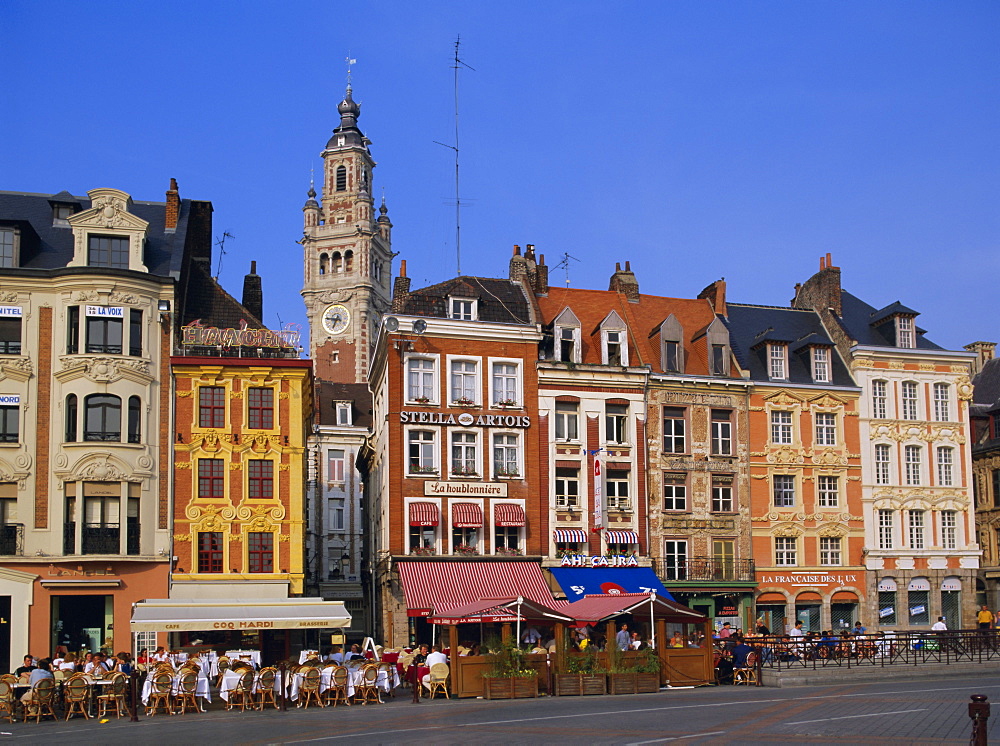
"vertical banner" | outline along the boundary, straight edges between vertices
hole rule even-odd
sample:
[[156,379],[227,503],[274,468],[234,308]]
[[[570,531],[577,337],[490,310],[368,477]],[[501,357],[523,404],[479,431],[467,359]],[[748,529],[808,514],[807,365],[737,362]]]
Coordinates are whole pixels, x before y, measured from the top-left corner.
[[604,512],[603,493],[603,479],[601,459],[599,452],[595,456],[594,460],[593,475],[593,531],[599,533],[603,528],[603,516]]

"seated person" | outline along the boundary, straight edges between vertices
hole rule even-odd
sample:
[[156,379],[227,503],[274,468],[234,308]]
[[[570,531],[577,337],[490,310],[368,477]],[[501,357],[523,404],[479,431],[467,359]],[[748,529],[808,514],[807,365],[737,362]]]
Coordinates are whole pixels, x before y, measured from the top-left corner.
[[413,664],[420,665],[424,665],[429,653],[429,649],[427,644],[420,644],[418,651],[413,658]]
[[[31,688],[39,681],[46,678],[50,679],[54,678],[53,674],[50,669],[50,661],[47,659],[38,660],[38,666],[32,668],[27,682]],[[27,704],[32,697],[32,690],[29,688],[21,697],[22,704],[24,703],[26,712],[33,712],[34,707]]]
[[351,661],[358,660],[364,660],[364,655],[362,654],[360,646],[357,644],[353,644],[347,657],[347,660]]
[[342,665],[344,661],[343,647],[340,645],[334,645],[332,648],[332,652],[327,656],[327,660]]
[[732,653],[733,668],[747,668],[747,657],[754,649],[746,643],[744,637],[741,635],[736,638],[736,644],[733,648]]
[[65,656],[58,669],[69,672],[75,672],[77,669],[77,661],[76,654],[72,652],[68,652]]
[[37,668],[33,656],[29,654],[24,656],[22,666],[15,669],[14,674],[19,677],[23,674],[31,672]]
[[[440,651],[440,647],[436,645],[431,648],[431,652],[427,655],[424,664],[429,668],[438,663],[448,663],[448,659],[446,655]],[[430,673],[426,673],[422,678],[422,684],[425,689],[430,690]]]

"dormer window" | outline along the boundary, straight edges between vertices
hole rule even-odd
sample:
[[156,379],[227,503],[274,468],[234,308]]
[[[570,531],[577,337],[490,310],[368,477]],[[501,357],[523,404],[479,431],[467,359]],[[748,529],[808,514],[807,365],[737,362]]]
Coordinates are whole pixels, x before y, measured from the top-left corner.
[[617,313],[611,312],[601,324],[602,358],[603,365],[628,366],[626,327],[624,323]]
[[129,269],[129,237],[119,236],[88,235],[87,265],[93,267]]
[[57,204],[53,204],[53,226],[60,227],[70,227],[68,219],[75,212],[72,205],[55,203]]
[[580,363],[582,356],[580,330],[580,322],[570,309],[566,307],[556,318],[553,325],[554,345],[553,355],[555,360],[570,363]]
[[714,344],[711,348],[712,375],[726,375],[728,367],[727,352],[727,346],[718,344]]
[[475,320],[476,310],[476,301],[473,299],[459,298],[450,298],[450,318],[456,320],[466,320],[468,321]]
[[341,147],[345,146],[346,142],[346,137],[342,135],[337,137],[337,147]]
[[672,313],[659,327],[659,332],[661,343],[661,367],[664,372],[684,372],[683,328]]
[[768,346],[769,370],[769,378],[773,380],[783,380],[787,379],[787,345],[778,343],[770,343]]
[[730,366],[730,355],[729,332],[726,326],[720,319],[716,318],[706,329],[706,341],[711,375],[722,376],[729,376]]
[[826,347],[811,347],[812,365],[812,377],[814,382],[819,383],[829,383],[831,379],[830,376],[830,350]]
[[352,425],[352,407],[350,402],[336,402],[336,419],[337,425],[347,426]]
[[910,349],[915,348],[913,318],[908,316],[896,316],[896,332],[897,346],[901,348],[906,348]]
[[18,252],[19,236],[16,228],[1,227],[0,230],[0,268],[12,268],[18,266]]

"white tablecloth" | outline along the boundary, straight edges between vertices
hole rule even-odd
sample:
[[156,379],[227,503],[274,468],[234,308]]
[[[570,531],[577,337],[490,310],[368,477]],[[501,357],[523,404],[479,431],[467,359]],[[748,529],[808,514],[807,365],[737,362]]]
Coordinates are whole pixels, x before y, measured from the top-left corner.
[[[235,689],[241,676],[241,673],[229,670],[224,674],[219,688],[219,695],[223,700],[228,701],[229,697],[229,692]],[[259,684],[259,674],[255,675],[252,691],[255,693],[260,691]],[[276,676],[273,689],[276,694],[280,693],[280,686],[278,677]]]
[[224,653],[232,661],[248,659],[254,665],[255,669],[260,667],[261,657],[260,651],[254,650],[231,650]]
[[[199,676],[196,681],[196,696],[204,699],[208,702],[211,702],[211,694],[208,680],[204,676]],[[141,695],[142,704],[148,704],[149,697],[152,691],[153,683],[153,675],[151,674],[144,683]],[[177,695],[180,691],[180,676],[173,677],[172,694]]]
[[[392,663],[391,677],[387,675],[385,670],[379,670],[378,676],[376,684],[379,688],[388,693],[393,688],[400,686],[400,680],[396,666]],[[360,665],[348,665],[349,679],[352,686],[359,686],[362,682],[362,671]]]
[[300,654],[299,663],[300,665],[304,663],[311,657],[319,657],[319,652],[315,650],[303,650]]

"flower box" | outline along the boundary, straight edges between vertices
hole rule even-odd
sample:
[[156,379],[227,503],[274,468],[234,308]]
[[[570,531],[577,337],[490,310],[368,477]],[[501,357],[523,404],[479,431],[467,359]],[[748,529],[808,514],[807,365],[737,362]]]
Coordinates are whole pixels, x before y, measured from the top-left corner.
[[555,696],[603,695],[607,693],[607,677],[603,674],[582,674],[571,673],[567,674],[555,674]]
[[659,673],[638,672],[636,675],[637,679],[637,693],[654,693],[659,691],[660,687],[660,677]]
[[634,672],[629,672],[625,673],[612,673],[608,674],[608,687],[609,693],[613,695],[638,693],[637,678],[638,674]]
[[484,698],[491,699],[536,698],[538,694],[538,680],[537,675],[520,677],[483,677],[484,691]]

